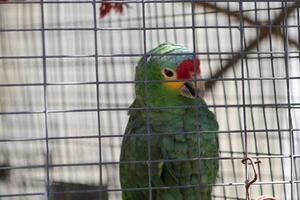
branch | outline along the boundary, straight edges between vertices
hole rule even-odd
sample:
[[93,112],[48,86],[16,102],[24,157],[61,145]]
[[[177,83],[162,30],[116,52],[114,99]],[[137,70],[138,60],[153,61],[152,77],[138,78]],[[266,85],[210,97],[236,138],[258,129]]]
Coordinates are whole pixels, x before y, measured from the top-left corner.
[[[293,46],[299,50],[300,48],[300,43],[299,43],[295,40],[294,39],[289,37],[288,40],[289,45]],[[282,32],[280,31],[275,33],[277,34],[275,35],[277,35],[283,39],[284,39],[284,36]]]
[[[218,12],[226,14],[234,18],[238,21],[240,21],[240,17],[239,12],[227,10],[227,9],[220,7],[217,6],[213,4],[205,2],[196,2],[195,5],[202,6]],[[249,17],[247,16],[243,16],[243,21],[244,21],[251,25],[256,25],[259,23],[257,23]]]
[[[233,56],[232,60],[228,61],[223,68],[222,68],[212,75],[211,80],[208,80],[205,84],[205,88],[207,89],[211,89],[214,85],[219,77],[220,77],[225,73],[233,66],[242,58],[242,54],[238,54],[238,55]],[[260,42],[264,39],[270,34],[269,28],[267,27],[262,27],[258,37],[250,41],[248,45],[242,50],[245,52],[249,51],[252,49]],[[197,2],[196,5],[205,6],[216,11],[225,13],[233,17],[237,20],[241,20],[241,18],[239,14],[235,12],[232,12],[226,9],[207,3],[201,2]],[[281,12],[270,24],[274,26],[279,25],[281,24],[284,19],[285,15],[285,10],[282,10]],[[299,0],[292,5],[288,7],[287,6],[286,17],[287,17],[293,12],[295,8],[299,6],[300,2]],[[243,16],[243,20],[248,23],[252,25],[260,25],[260,22],[256,22],[246,16]],[[280,28],[271,28],[271,33],[277,35],[278,37],[278,29],[280,33]],[[291,39],[289,39],[289,43],[295,46],[296,42]],[[282,34],[279,36],[282,37]],[[299,48],[298,44],[297,47]],[[240,52],[242,51],[241,49]]]

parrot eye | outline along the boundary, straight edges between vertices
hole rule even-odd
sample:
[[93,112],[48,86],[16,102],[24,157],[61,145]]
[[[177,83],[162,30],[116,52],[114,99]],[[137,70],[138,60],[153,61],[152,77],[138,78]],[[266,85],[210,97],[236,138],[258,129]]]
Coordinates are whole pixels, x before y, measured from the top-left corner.
[[173,77],[175,73],[173,73],[175,72],[171,69],[166,68],[162,70],[163,75],[167,76],[168,77]]

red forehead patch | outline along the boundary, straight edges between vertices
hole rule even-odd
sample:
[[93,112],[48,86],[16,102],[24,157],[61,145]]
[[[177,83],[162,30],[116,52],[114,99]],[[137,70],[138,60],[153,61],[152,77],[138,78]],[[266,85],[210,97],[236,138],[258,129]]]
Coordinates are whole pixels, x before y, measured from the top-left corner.
[[197,74],[200,74],[200,60],[198,59],[194,59],[196,60],[185,60],[181,62],[179,66],[178,66],[176,71],[177,75],[177,79],[192,79],[193,77],[194,72],[196,71]]

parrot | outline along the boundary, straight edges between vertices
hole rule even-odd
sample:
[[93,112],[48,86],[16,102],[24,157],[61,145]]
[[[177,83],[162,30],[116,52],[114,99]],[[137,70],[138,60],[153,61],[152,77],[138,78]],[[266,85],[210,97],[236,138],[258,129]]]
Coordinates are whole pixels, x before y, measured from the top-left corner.
[[[213,158],[218,156],[219,148],[217,133],[219,127],[215,115],[209,109],[203,98],[205,89],[204,81],[198,81],[201,77],[200,60],[194,56],[192,50],[180,45],[169,43],[163,43],[148,52],[139,60],[135,74],[135,99],[128,112],[129,117],[121,145],[119,173],[123,200],[207,200],[212,199],[212,187],[208,184],[214,184],[218,175],[218,160]],[[140,108],[149,108],[144,110]]]

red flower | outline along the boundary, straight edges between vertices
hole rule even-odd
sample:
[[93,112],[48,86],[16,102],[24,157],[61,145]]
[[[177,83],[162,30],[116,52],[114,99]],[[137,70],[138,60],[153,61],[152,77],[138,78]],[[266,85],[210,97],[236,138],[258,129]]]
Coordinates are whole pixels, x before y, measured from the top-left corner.
[[106,16],[110,11],[111,13],[111,10],[115,10],[116,12],[121,13],[123,12],[123,3],[113,3],[103,2],[100,7],[100,17],[102,18]]

